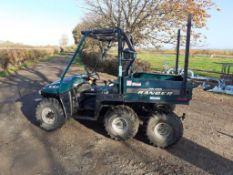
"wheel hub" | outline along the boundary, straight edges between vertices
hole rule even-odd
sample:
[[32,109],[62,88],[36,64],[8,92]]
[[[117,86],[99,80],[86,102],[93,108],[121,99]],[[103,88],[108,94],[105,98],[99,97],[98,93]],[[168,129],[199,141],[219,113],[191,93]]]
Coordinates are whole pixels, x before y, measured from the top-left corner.
[[47,124],[53,124],[53,123],[55,120],[55,115],[52,109],[50,108],[44,108],[42,111],[42,118],[43,122],[45,122]]
[[172,130],[171,126],[169,124],[165,123],[159,123],[155,126],[154,131],[155,135],[159,135],[165,137],[169,136],[171,134]]
[[118,117],[119,118],[115,118],[112,122],[112,127],[116,133],[121,134],[125,133],[128,129],[128,123],[125,119]]

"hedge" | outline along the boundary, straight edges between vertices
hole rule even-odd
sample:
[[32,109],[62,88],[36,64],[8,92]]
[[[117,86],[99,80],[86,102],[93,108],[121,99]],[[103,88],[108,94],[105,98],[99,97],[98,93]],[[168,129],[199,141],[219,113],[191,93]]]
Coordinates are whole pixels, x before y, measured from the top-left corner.
[[[117,75],[118,73],[118,62],[117,57],[112,55],[108,55],[102,60],[98,62],[99,58],[99,54],[95,52],[83,52],[81,56],[82,60],[83,63],[87,66],[91,68],[95,68],[97,64],[97,68],[96,68],[98,72],[102,72],[107,73],[113,75]],[[133,71],[136,72],[149,72],[151,71],[151,67],[149,63],[148,62],[137,59],[136,59],[133,67]],[[124,68],[124,65],[123,66]]]
[[51,56],[59,52],[57,51],[59,50],[52,48],[19,48],[17,49],[0,49],[0,71],[4,71],[10,68],[10,67],[14,67],[19,65],[23,63],[28,60],[33,60],[47,56]]

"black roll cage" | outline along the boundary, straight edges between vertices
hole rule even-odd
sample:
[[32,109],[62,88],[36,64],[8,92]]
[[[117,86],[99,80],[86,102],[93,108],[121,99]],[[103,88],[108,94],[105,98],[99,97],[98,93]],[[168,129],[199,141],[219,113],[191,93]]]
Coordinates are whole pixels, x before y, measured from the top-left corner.
[[[64,71],[61,76],[61,82],[62,82],[73,61],[77,55],[79,55],[81,51],[86,38],[88,37],[104,42],[117,42],[118,44],[118,74],[119,90],[119,94],[123,94],[123,77],[127,75],[123,74],[122,65],[123,55],[123,51],[125,42],[130,50],[131,51],[136,52],[132,41],[129,37],[124,31],[119,28],[114,28],[112,29],[97,29],[81,31],[82,37],[77,49],[71,59],[68,65]],[[185,57],[183,84],[183,93],[185,94],[187,87],[188,68],[189,62],[189,61],[190,39],[192,22],[192,16],[191,13],[188,17],[187,30],[186,42]],[[180,35],[178,32],[178,40],[176,62],[176,73],[177,71],[179,60],[179,45]],[[133,59],[128,66],[126,71],[130,70],[129,69],[132,65],[134,61]],[[59,92],[60,90],[60,85],[59,87]]]
[[[122,85],[123,81],[123,78],[121,78],[128,74],[124,74],[123,76],[122,63],[123,55],[122,55],[124,48],[125,44],[125,42],[130,50],[131,51],[135,52],[135,49],[132,41],[129,37],[122,29],[118,28],[115,28],[111,29],[98,29],[82,31],[81,34],[87,37],[88,37],[104,42],[117,42],[118,44],[118,74],[119,90],[119,94],[121,94],[123,93],[123,89]],[[134,61],[135,60],[131,60],[129,64],[126,69],[126,72],[128,72],[130,68]]]

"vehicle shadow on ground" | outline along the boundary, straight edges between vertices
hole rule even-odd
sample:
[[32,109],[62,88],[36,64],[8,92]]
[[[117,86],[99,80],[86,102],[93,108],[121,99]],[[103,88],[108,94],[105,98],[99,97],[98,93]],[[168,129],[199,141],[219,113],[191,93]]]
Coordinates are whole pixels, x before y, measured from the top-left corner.
[[186,138],[182,138],[181,141],[172,147],[167,149],[167,151],[173,155],[186,161],[207,172],[214,175],[225,174],[233,174],[233,161],[230,160],[212,151],[205,147],[194,142],[193,141]]
[[[179,141],[179,142],[172,146],[166,149],[166,151],[175,156],[209,173],[214,175],[225,174],[233,174],[233,161],[230,160],[212,151],[207,148],[196,143],[191,140],[184,137]],[[107,134],[104,128],[103,124],[98,123],[90,121],[79,121],[80,123],[94,131],[108,138]],[[150,145],[145,135],[145,130],[142,126],[139,130],[138,134],[136,135],[135,139],[144,143]]]
[[[49,172],[57,174],[66,174],[66,170],[64,166],[56,159],[51,149],[52,145],[48,140],[46,134],[43,134],[43,130],[41,132],[34,127],[29,127],[27,128],[22,128],[13,136],[12,142],[16,142],[21,139],[20,143],[17,143],[17,148],[18,152],[12,152],[11,159],[13,160],[13,164],[16,164],[16,168],[19,167],[22,172],[27,171],[25,172],[31,171],[28,169],[32,168],[32,174],[35,174],[34,169],[43,164],[40,161],[37,154],[39,153],[43,154],[42,158],[47,161],[48,165],[45,169],[41,168],[40,172]],[[11,87],[17,87],[18,93],[17,98],[11,98],[11,100],[6,100],[6,102],[3,101],[4,105],[12,105],[19,102],[21,103],[21,110],[23,115],[19,113],[13,114],[14,118],[23,116],[33,124],[37,126],[35,118],[35,111],[37,103],[33,100],[38,97],[38,91],[45,83],[50,81],[42,74],[34,70],[26,70],[30,73],[40,77],[40,80],[37,81],[24,76],[17,73],[7,78],[2,81],[0,79],[0,83],[3,83],[3,88],[7,88],[11,89]],[[32,138],[33,138],[30,142],[21,138],[24,132],[26,131],[30,132]],[[35,150],[38,146],[41,150]],[[32,143],[32,145],[28,146],[28,143]],[[19,152],[19,149],[22,149],[22,152]],[[28,159],[31,159],[29,165]],[[16,171],[14,166],[12,170]],[[18,125],[22,124],[20,121]],[[40,146],[37,145],[38,142]]]
[[[33,138],[35,138],[43,145],[43,149],[46,153],[47,157],[46,156],[46,160],[48,160],[50,164],[49,166],[51,170],[49,170],[51,173],[66,174],[66,169],[59,160],[56,159],[54,154],[51,148],[54,146],[52,142],[51,144],[48,138],[49,137],[49,133],[45,132],[39,128],[39,123],[36,120],[35,115],[36,107],[38,102],[34,101],[35,98],[39,97],[39,94],[34,92],[33,92],[31,93],[30,93],[21,97],[19,101],[22,103],[21,110],[23,114],[24,117],[33,125],[37,127],[38,127],[38,129],[35,129],[35,127],[31,127],[31,132],[33,136]],[[37,165],[32,165],[35,166],[39,166]],[[34,162],[32,159],[32,163]]]
[[[51,82],[44,74],[39,71],[35,70],[32,68],[23,70],[25,74],[20,74],[17,72],[14,74],[0,81],[3,85],[0,87],[6,89],[10,89],[7,91],[16,91],[13,94],[15,95],[11,97],[8,97],[1,102],[4,103],[19,102],[22,104],[21,109],[22,112],[27,119],[28,120],[32,123],[36,125],[37,125],[35,118],[35,111],[37,103],[34,99],[40,98],[40,96],[38,92],[42,86],[43,87],[46,84]],[[37,77],[36,79],[34,78]]]
[[38,97],[39,98],[40,96],[34,93],[29,93],[31,94],[28,94],[22,97],[21,98],[20,100],[22,104],[21,110],[24,115],[28,121],[32,123],[34,125],[39,126],[39,124],[36,119],[35,115],[36,111],[36,107],[38,103],[39,102],[34,101],[34,99]]

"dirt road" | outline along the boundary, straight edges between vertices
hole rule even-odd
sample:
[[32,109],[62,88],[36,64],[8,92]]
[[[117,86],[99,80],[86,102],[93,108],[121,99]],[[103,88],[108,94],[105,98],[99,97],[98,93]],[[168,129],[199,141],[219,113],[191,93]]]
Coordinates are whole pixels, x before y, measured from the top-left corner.
[[121,174],[130,174],[137,175],[146,174],[150,175],[165,174],[216,174],[233,175],[233,97],[212,94],[195,89],[193,100],[190,106],[181,106],[177,107],[176,112],[180,115],[184,112],[187,114],[184,123],[185,130],[183,139],[180,142],[166,150],[159,149],[148,144],[142,131],[141,130],[135,139],[124,142],[113,141],[106,136],[103,127],[91,122],[78,121],[71,119],[60,129],[54,132],[48,133],[42,130],[36,126],[34,116],[36,104],[35,100],[38,96],[37,91],[45,84],[57,79],[64,67],[67,60],[63,57],[59,57],[48,62],[41,63],[29,69],[20,71],[14,75],[7,78],[0,78],[0,175],[13,175],[17,174],[30,175],[39,174],[43,175],[60,174],[73,174],[77,175],[100,174],[108,175]]

